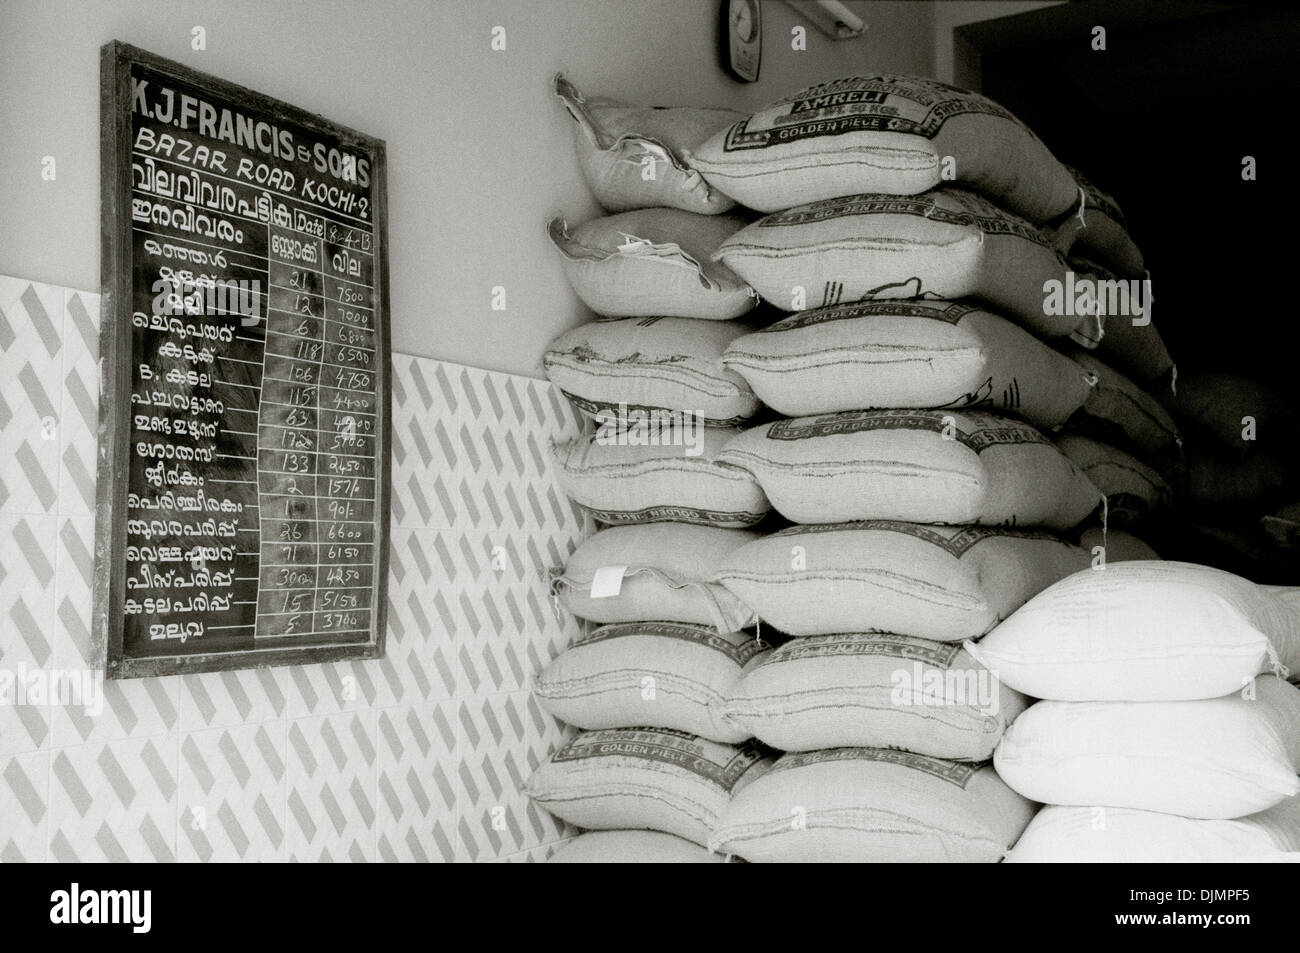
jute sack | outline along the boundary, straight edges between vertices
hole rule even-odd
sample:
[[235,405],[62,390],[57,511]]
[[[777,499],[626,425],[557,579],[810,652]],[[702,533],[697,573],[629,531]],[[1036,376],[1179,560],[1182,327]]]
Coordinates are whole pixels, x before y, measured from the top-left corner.
[[753,290],[726,266],[710,259],[723,240],[744,226],[744,220],[730,215],[701,215],[670,208],[650,208],[622,213],[586,222],[569,234],[566,222],[556,217],[547,224],[549,236],[559,252],[567,279],[576,293],[590,309],[604,316],[660,315],[724,320],[740,316],[758,304]]
[[548,378],[587,416],[614,422],[638,414],[672,422],[680,419],[654,412],[664,410],[695,415],[714,423],[739,423],[754,415],[761,405],[742,377],[721,365],[722,352],[730,341],[750,329],[741,322],[709,322],[678,318],[645,317],[598,320],[566,332],[550,343],[542,361]]
[[619,429],[610,418],[593,434],[580,436],[553,449],[558,479],[564,493],[602,522],[613,524],[676,521],[726,527],[745,527],[759,522],[771,509],[765,494],[747,471],[717,462],[716,458],[725,443],[739,433],[738,428],[687,426],[657,428],[650,426]]
[[867,631],[889,632],[946,642],[979,637],[1042,589],[1089,564],[1086,553],[1048,533],[990,528],[930,526],[890,521],[864,522],[790,527],[734,550],[721,561],[712,579],[723,584],[763,620],[789,635],[802,636]]
[[1279,546],[1289,548],[1300,546],[1300,500],[1287,504],[1261,519],[1261,525],[1273,543]]
[[1031,706],[1006,730],[993,759],[998,772],[1008,785],[1031,800],[1049,804],[1090,805],[1148,810],[1194,818],[1232,819],[1265,810],[1300,792],[1300,689],[1271,675],[1263,675],[1236,694],[1220,698],[1157,702],[1082,702],[1042,701]]
[[1002,782],[991,765],[947,761],[909,752],[872,748],[839,748],[783,755],[770,770],[735,795],[724,810],[709,843],[711,849],[757,862],[998,862],[1023,831],[1037,808]]
[[825,523],[869,519],[889,519],[928,523],[1037,526],[1062,529],[1076,525],[1101,503],[1101,494],[1068,458],[1037,430],[1021,422],[977,412],[903,411],[859,411],[781,420],[751,428],[729,442],[717,460],[746,469],[753,474],[778,512],[797,523]]
[[1096,560],[1099,555],[1105,563],[1140,560],[1160,561],[1161,556],[1145,542],[1132,534],[1121,530],[1104,530],[1100,527],[1092,527],[1083,531],[1079,539],[1078,545]]
[[1082,405],[1091,390],[1091,376],[1065,357],[1005,319],[970,303],[920,300],[853,303],[804,311],[731,341],[723,355],[722,365],[740,373],[763,402],[785,416],[795,417],[862,409],[984,407],[1021,417],[1040,429],[1054,430]]
[[1289,476],[1285,467],[1268,453],[1260,451],[1243,458],[1235,458],[1209,451],[1202,447],[1192,447],[1187,450],[1178,472],[1185,480],[1185,497],[1188,503],[1209,508],[1242,507],[1258,508],[1277,501],[1288,483]]
[[737,746],[717,743],[676,731],[654,728],[635,728],[583,732],[562,747],[530,777],[526,787],[527,796],[554,815],[584,830],[647,829],[671,833],[703,846],[731,796],[745,788],[772,765],[771,755],[754,743]]
[[1210,439],[1219,450],[1244,457],[1258,449],[1268,450],[1274,447],[1291,447],[1298,436],[1296,414],[1278,393],[1263,384],[1238,375],[1218,372],[1194,372],[1179,377],[1176,394],[1166,395],[1166,405],[1185,427]]
[[1146,273],[1142,252],[1130,237],[1126,220],[1119,206],[1113,197],[1096,186],[1076,169],[1066,166],[1075,179],[1082,201],[1081,205],[1056,231],[1056,246],[1064,253],[1094,260],[1119,276],[1127,278],[1140,278]]
[[1216,698],[1238,690],[1258,673],[1300,671],[1300,615],[1272,593],[1239,576],[1209,567],[1181,562],[1107,562],[1106,569],[1078,572],[1040,592],[969,651],[1007,684],[1031,697],[1070,701],[1160,701]]
[[683,152],[744,117],[730,110],[688,107],[663,108],[628,104],[609,99],[585,97],[559,73],[553,78],[554,90],[575,123],[574,140],[577,157],[585,181],[601,206],[611,212],[650,207],[670,207],[703,214],[716,214],[734,207],[734,201],[709,185],[682,157]]
[[720,245],[715,255],[775,306],[794,311],[868,299],[936,298],[946,300],[975,297],[1042,338],[1069,336],[1084,319],[1071,313],[1048,314],[1044,306],[1044,283],[1066,280],[1067,265],[1042,232],[975,194],[954,188],[942,188],[911,197],[875,194],[852,195],[803,205],[767,216],[733,234]]
[[1177,424],[1159,403],[1139,386],[1082,348],[1069,348],[1065,352],[1087,371],[1096,376],[1097,383],[1081,407],[1070,419],[1069,427],[1112,446],[1127,450],[1147,461],[1166,461],[1177,457],[1182,438]]
[[1026,698],[1004,686],[957,643],[946,643],[889,633],[849,633],[792,639],[774,650],[760,663],[749,668],[722,708],[725,720],[736,725],[739,733],[784,751],[804,751],[842,747],[873,747],[899,749],[951,760],[982,761],[989,759],[1006,726],[1027,706]]
[[542,707],[562,721],[584,729],[628,728],[649,724],[678,730],[720,742],[739,743],[754,735],[720,718],[720,708],[736,688],[744,672],[768,653],[762,642],[744,633],[720,634],[704,627],[660,622],[638,622],[603,626],[582,637],[556,657],[536,679],[534,693]]
[[1084,315],[1070,339],[1089,350],[1095,351],[1098,357],[1137,380],[1150,383],[1153,388],[1172,389],[1174,362],[1152,317],[1154,298],[1148,279],[1121,279],[1102,266],[1090,260],[1069,256],[1070,274],[1061,295],[1055,295],[1050,288],[1044,300],[1044,307],[1054,309],[1071,300],[1073,313]]
[[1049,805],[1038,811],[1005,861],[1009,863],[1175,863],[1300,862],[1300,797],[1292,797],[1267,810],[1235,820],[1191,819],[1170,814],[1130,809]]
[[1056,445],[1088,478],[1093,485],[1106,497],[1109,526],[1128,525],[1141,520],[1153,510],[1170,505],[1172,501],[1172,489],[1159,473],[1123,451],[1078,433],[1069,432],[1055,436]]
[[937,185],[947,176],[1031,220],[1043,223],[1065,212],[1076,199],[1076,186],[1069,172],[1028,128],[1003,108],[982,96],[928,79],[888,75],[842,78],[810,87],[761,110],[709,138],[686,157],[714,185],[743,204],[767,212],[813,201],[865,191],[911,196]]
[[564,844],[549,858],[548,863],[616,864],[629,863],[726,863],[724,855],[711,853],[706,848],[676,836],[658,831],[639,830],[608,830],[583,833]]
[[753,613],[720,584],[707,580],[732,550],[761,537],[749,531],[678,523],[657,523],[613,527],[601,530],[580,544],[570,557],[562,573],[552,580],[553,591],[568,611],[579,618],[603,624],[652,620],[714,626],[721,633],[737,632],[754,621]]

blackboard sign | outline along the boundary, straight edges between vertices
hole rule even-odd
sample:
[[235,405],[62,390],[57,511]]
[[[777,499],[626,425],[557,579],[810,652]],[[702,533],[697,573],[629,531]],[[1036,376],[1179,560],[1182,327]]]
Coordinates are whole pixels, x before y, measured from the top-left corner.
[[118,42],[102,48],[102,361],[93,639],[105,647],[110,678],[382,656],[384,642],[389,504],[389,346],[385,144],[268,97]]

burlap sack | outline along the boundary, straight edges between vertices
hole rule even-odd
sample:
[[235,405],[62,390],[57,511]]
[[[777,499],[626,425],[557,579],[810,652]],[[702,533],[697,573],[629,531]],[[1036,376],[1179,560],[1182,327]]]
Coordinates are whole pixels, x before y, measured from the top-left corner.
[[1300,547],[1300,501],[1294,501],[1283,506],[1274,512],[1261,518],[1261,526],[1275,545],[1287,548]]
[[1097,382],[1082,406],[1068,421],[1070,428],[1113,446],[1130,452],[1149,463],[1164,464],[1177,458],[1181,441],[1179,429],[1173,419],[1153,397],[1132,381],[1083,348],[1067,347],[1063,350],[1081,366],[1096,377]]
[[782,420],[752,428],[730,441],[717,460],[751,471],[776,510],[796,523],[825,523],[869,519],[886,519],[928,523],[1035,526],[1063,529],[1076,525],[1103,501],[1100,493],[1046,437],[1025,423],[978,412],[910,411],[858,411]]
[[1188,503],[1210,509],[1233,507],[1248,508],[1256,510],[1277,502],[1290,479],[1290,475],[1281,462],[1264,452],[1256,452],[1242,458],[1209,451],[1202,447],[1191,447],[1185,454],[1177,474],[1182,477],[1183,495]]
[[711,259],[722,241],[744,225],[744,220],[730,215],[701,215],[670,208],[649,208],[622,213],[585,222],[570,234],[564,221],[556,217],[547,223],[548,233],[561,258],[565,274],[575,292],[589,308],[603,316],[657,315],[722,320],[738,317],[758,304],[754,291],[727,266]]
[[740,423],[757,413],[761,405],[741,376],[721,364],[721,356],[728,342],[751,329],[745,323],[702,321],[679,318],[644,317],[600,320],[567,331],[549,345],[542,361],[548,378],[587,416],[617,422],[638,411],[644,414],[662,410],[688,413],[713,423]]
[[556,657],[536,679],[533,693],[541,706],[564,722],[585,729],[624,728],[651,725],[680,730],[719,742],[739,743],[754,735],[721,717],[721,709],[735,690],[744,672],[768,653],[762,642],[745,633],[720,634],[699,626],[659,622],[636,622],[603,626],[582,637]]
[[909,752],[872,748],[840,748],[783,755],[768,772],[737,793],[725,808],[709,843],[710,848],[755,862],[998,862],[1022,833],[1037,808],[1002,782],[991,765],[946,761]]
[[896,633],[947,642],[980,637],[1039,591],[1090,563],[1085,552],[1048,533],[990,528],[929,526],[886,521],[790,527],[729,552],[713,576],[765,621],[793,636],[869,631]]
[[716,214],[734,207],[734,201],[709,185],[683,157],[683,152],[744,117],[730,110],[688,107],[665,108],[628,104],[604,98],[585,97],[559,73],[553,79],[554,91],[574,121],[574,146],[583,177],[601,206],[611,212],[653,207],[670,207],[703,214]]
[[1071,575],[1036,595],[969,651],[1005,683],[1031,697],[1067,701],[1164,701],[1214,698],[1237,691],[1258,673],[1300,671],[1300,615],[1274,594],[1241,577],[1211,567],[1181,562],[1107,562],[1105,569],[1090,569]]
[[585,832],[565,843],[548,859],[548,863],[614,864],[635,863],[726,863],[724,855],[709,852],[706,848],[671,834],[646,830],[610,830]]
[[663,831],[704,846],[731,796],[742,790],[771,767],[772,757],[756,743],[739,746],[720,744],[681,732],[652,728],[587,731],[572,739],[536,770],[526,784],[526,793],[540,806],[573,825],[589,830],[644,829]]
[[1042,232],[976,194],[955,188],[942,188],[911,197],[863,193],[812,203],[772,214],[739,230],[720,244],[715,256],[777,307],[800,310],[868,299],[936,298],[946,300],[975,297],[1042,338],[1070,335],[1086,317],[1046,313],[1044,287],[1048,281],[1066,281],[1067,264]]
[[1159,561],[1161,557],[1149,544],[1129,532],[1113,529],[1105,530],[1101,527],[1090,527],[1080,534],[1078,545],[1096,561],[1099,557],[1106,563],[1141,560]]
[[1271,675],[1262,675],[1236,695],[1191,701],[1137,702],[1083,702],[1045,701],[1034,704],[1008,728],[994,756],[994,765],[1007,784],[1031,800],[1049,804],[1102,806],[1154,811],[1192,818],[1231,819],[1263,811],[1300,792],[1300,689]]
[[563,572],[552,580],[553,590],[562,605],[576,617],[603,624],[652,620],[713,626],[721,633],[733,633],[753,623],[753,612],[710,576],[733,549],[760,538],[757,534],[743,530],[669,522],[611,527],[598,532],[581,543],[569,558]]
[[1071,255],[1067,259],[1072,278],[1055,298],[1049,291],[1044,307],[1060,307],[1073,293],[1075,314],[1086,314],[1070,337],[1073,342],[1095,353],[1102,360],[1128,375],[1156,389],[1172,391],[1175,382],[1174,362],[1154,321],[1154,287],[1145,279],[1121,279],[1096,262]]
[[1082,405],[1091,389],[1091,375],[1010,322],[971,303],[917,300],[852,303],[804,311],[732,341],[723,356],[723,365],[740,373],[764,403],[789,417],[865,409],[902,408],[984,407],[1023,418],[1040,429],[1054,430]]
[[1056,445],[1088,478],[1091,483],[1106,496],[1108,525],[1114,527],[1130,525],[1143,519],[1155,510],[1172,504],[1172,489],[1159,473],[1123,451],[1075,432],[1068,432],[1055,436]]
[[741,432],[737,428],[699,426],[658,429],[647,426],[623,431],[611,425],[556,446],[553,451],[558,481],[566,494],[601,522],[615,524],[675,521],[734,528],[757,524],[771,509],[762,489],[748,472],[716,461],[725,443]]
[[1141,251],[1129,235],[1127,222],[1118,204],[1112,196],[1099,188],[1076,169],[1067,166],[1079,189],[1082,203],[1057,229],[1055,235],[1057,246],[1063,253],[1093,260],[1118,276],[1126,278],[1142,278],[1145,273],[1145,265]]
[[1300,422],[1295,411],[1286,398],[1265,384],[1237,374],[1203,371],[1180,375],[1175,393],[1163,393],[1165,405],[1186,429],[1205,437],[1218,451],[1240,457],[1261,449],[1281,455],[1288,453],[1300,435]]
[[804,751],[841,747],[873,747],[899,749],[951,760],[982,761],[990,758],[1004,730],[1026,706],[1027,699],[1004,686],[957,643],[946,643],[889,633],[848,633],[792,639],[771,652],[761,663],[751,667],[731,690],[722,714],[746,737],[753,736],[782,751]]
[[1004,109],[982,96],[929,79],[888,75],[842,78],[812,86],[769,106],[715,134],[686,157],[714,185],[744,205],[767,212],[842,195],[869,192],[914,195],[949,179],[980,193],[1033,222],[1045,222],[1066,212],[1076,200],[1077,189],[1070,173],[1026,126]]

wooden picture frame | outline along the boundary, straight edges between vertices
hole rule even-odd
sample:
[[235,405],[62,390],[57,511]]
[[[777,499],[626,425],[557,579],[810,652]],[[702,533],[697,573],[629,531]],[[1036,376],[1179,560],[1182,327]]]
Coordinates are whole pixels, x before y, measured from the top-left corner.
[[391,380],[385,143],[259,93],[116,41],[101,49],[101,370],[92,652],[113,679],[383,657],[385,643],[390,502]]

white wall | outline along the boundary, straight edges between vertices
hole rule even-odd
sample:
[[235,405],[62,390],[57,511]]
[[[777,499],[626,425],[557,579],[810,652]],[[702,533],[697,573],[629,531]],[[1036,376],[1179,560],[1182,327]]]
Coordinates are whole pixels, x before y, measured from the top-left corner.
[[[715,0],[347,0],[169,0],[0,0],[0,272],[91,291],[99,289],[99,46],[116,38],[291,102],[388,141],[393,350],[538,377],[544,344],[588,315],[566,285],[543,230],[546,217],[559,212],[575,223],[597,213],[571,156],[570,123],[548,89],[551,75],[561,69],[584,92],[643,102],[756,107],[813,81],[868,70],[931,73],[932,4],[875,2],[867,7],[868,37],[837,43],[810,29],[807,52],[791,52],[789,38],[796,16],[784,3],[766,2],[762,78],[750,87],[733,82],[717,68]],[[507,312],[490,310],[490,292],[497,284],[507,287]],[[41,162],[46,154],[56,157],[57,180],[41,181]],[[506,27],[507,51],[490,50],[491,28]],[[191,29],[205,27],[207,51],[191,50]]]

